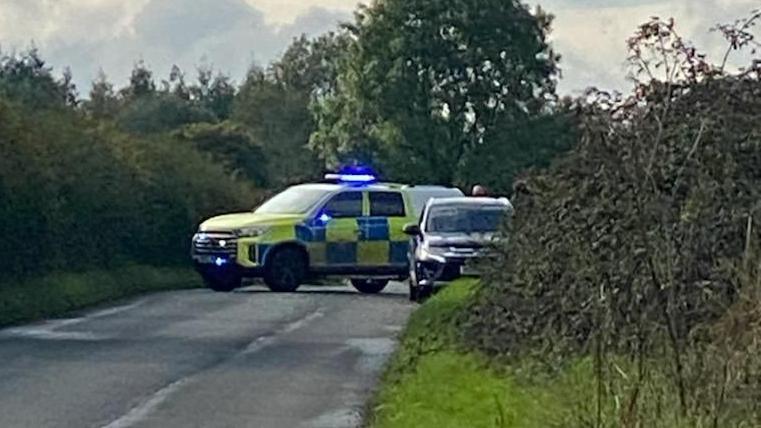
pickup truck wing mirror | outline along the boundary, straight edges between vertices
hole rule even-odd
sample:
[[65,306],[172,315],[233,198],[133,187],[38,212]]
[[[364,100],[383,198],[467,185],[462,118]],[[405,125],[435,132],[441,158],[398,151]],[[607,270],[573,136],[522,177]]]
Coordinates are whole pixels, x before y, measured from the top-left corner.
[[421,229],[419,225],[415,223],[411,223],[404,226],[403,231],[406,235],[413,236],[418,236],[422,234]]

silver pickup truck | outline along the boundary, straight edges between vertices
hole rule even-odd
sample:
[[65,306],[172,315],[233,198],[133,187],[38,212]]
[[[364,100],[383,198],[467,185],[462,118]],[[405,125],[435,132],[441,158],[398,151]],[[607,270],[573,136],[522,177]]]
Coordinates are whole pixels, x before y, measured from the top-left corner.
[[423,300],[431,294],[437,281],[446,282],[463,276],[478,275],[473,269],[473,261],[485,256],[490,246],[500,236],[498,232],[506,220],[513,212],[512,204],[505,198],[490,198],[462,197],[452,198],[431,199],[425,207],[419,223],[406,225],[404,232],[412,237],[410,249],[410,299],[414,301]]

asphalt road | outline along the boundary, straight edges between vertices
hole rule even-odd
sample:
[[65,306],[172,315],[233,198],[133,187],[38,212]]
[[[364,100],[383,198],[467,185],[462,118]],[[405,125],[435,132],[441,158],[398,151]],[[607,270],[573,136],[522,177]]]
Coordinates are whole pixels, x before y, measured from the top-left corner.
[[404,286],[394,283],[382,296],[361,296],[348,287],[305,287],[297,294],[274,294],[256,286],[226,295],[200,290],[160,293],[65,319],[0,330],[0,427],[113,427],[291,427],[336,428],[357,426],[361,421],[361,413],[395,344],[396,338],[414,307],[406,301]]

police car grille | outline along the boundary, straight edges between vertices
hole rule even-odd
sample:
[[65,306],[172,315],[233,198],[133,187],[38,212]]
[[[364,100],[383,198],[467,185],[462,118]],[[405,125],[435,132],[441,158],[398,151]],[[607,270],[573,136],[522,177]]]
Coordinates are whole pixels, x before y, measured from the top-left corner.
[[196,255],[224,255],[235,256],[237,253],[237,237],[231,234],[225,233],[208,233],[204,234],[200,234],[195,237],[193,243],[193,250]]

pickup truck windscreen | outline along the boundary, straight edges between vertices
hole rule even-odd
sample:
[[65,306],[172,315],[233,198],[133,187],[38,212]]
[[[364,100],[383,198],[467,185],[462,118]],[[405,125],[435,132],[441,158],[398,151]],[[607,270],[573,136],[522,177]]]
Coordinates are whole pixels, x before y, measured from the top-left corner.
[[509,211],[503,207],[488,207],[473,205],[475,206],[451,206],[431,207],[428,217],[426,228],[427,233],[490,233],[498,231]]

